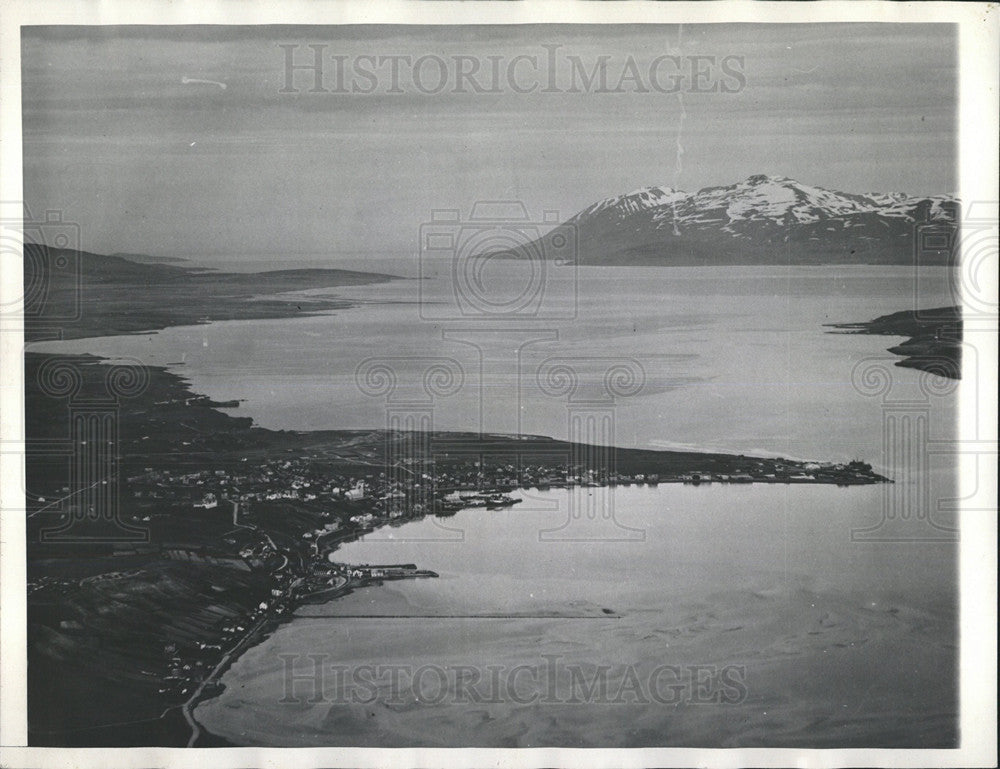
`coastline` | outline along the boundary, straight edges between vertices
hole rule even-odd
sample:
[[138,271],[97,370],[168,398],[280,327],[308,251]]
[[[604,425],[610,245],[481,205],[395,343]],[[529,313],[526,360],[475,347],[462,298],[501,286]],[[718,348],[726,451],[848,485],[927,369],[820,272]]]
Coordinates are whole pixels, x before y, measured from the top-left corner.
[[[304,592],[313,592],[332,576],[324,557],[330,545],[355,539],[370,530],[441,512],[403,490],[401,504],[392,508],[375,481],[386,468],[387,452],[411,444],[409,435],[370,431],[328,431],[313,433],[266,430],[192,392],[183,377],[150,366],[145,390],[119,402],[120,470],[121,523],[148,530],[148,543],[68,548],[41,541],[44,526],[74,515],[72,506],[52,506],[69,482],[65,457],[28,451],[28,487],[36,493],[28,500],[30,649],[29,688],[38,697],[63,676],[85,691],[115,684],[116,698],[100,723],[117,723],[137,714],[162,721],[146,729],[161,734],[157,743],[178,744],[178,724],[170,714],[187,702],[190,709],[212,692],[213,683],[233,660],[292,614],[296,599],[290,586],[297,580],[313,580]],[[583,448],[541,436],[446,434],[432,434],[442,486],[516,488],[523,484],[504,468],[518,456],[530,456],[531,477],[546,478],[548,487],[615,485],[619,483],[882,483],[888,480],[861,465],[843,477],[825,475],[793,461],[735,455],[618,449],[615,454],[618,477],[583,476],[568,464]],[[55,365],[76,372],[82,397],[103,388],[109,367],[93,356],[25,355],[27,434],[40,445],[65,438],[67,399],[45,390],[45,376]],[[130,736],[106,733],[88,711],[32,725],[32,744],[119,744]],[[375,492],[355,501],[338,494],[308,500],[303,484],[367,476]],[[61,661],[65,648],[83,650],[96,644],[107,650],[107,670],[69,671]],[[128,628],[135,615],[150,625],[140,641]],[[494,457],[484,482],[471,457]],[[108,623],[97,609],[110,601],[122,603]],[[153,587],[154,608],[132,603]],[[321,537],[318,546],[310,533],[336,524],[336,530]],[[198,507],[210,487],[214,496],[211,507]],[[251,509],[248,518],[234,508],[244,503]],[[61,724],[72,731],[52,733]],[[242,622],[243,630],[224,631]],[[198,677],[198,668],[215,675]],[[225,589],[217,597],[211,584]]]
[[[239,659],[223,678],[225,689],[195,713],[202,725],[244,746],[406,746],[408,739],[429,747],[529,747],[543,745],[621,745],[629,739],[628,720],[642,720],[651,730],[634,738],[648,746],[719,745],[763,746],[759,732],[742,728],[740,706],[698,706],[722,731],[715,735],[697,714],[616,699],[625,669],[648,672],[665,663],[745,662],[755,703],[766,697],[776,730],[768,747],[791,747],[815,738],[816,746],[843,747],[867,738],[885,746],[949,746],[954,738],[954,709],[948,684],[950,614],[889,592],[851,591],[851,577],[830,582],[828,568],[811,571],[808,552],[822,546],[793,544],[796,555],[790,564],[745,553],[732,568],[742,579],[700,573],[708,549],[687,552],[689,563],[680,563],[673,541],[690,542],[684,509],[705,491],[689,488],[671,502],[669,492],[635,488],[626,499],[645,499],[644,513],[621,520],[644,527],[650,547],[610,543],[604,555],[613,564],[640,548],[646,553],[627,569],[647,573],[634,587],[619,584],[615,576],[590,574],[582,561],[571,576],[537,558],[551,543],[524,548],[549,521],[545,501],[531,506],[536,513],[463,511],[455,525],[466,533],[462,544],[421,541],[438,530],[432,521],[415,522],[392,538],[382,533],[343,550],[348,561],[427,558],[426,565],[441,572],[444,583],[398,583],[298,611],[293,619]],[[837,516],[817,527],[798,514],[814,507],[793,502],[790,516],[773,515],[781,490],[765,486],[754,491],[716,486],[713,503],[692,524],[695,531],[730,530],[717,541],[723,552],[746,535],[741,519],[772,534],[790,524],[797,535],[837,540],[862,499],[877,499],[878,488],[845,492],[815,487],[806,499],[833,501]],[[607,699],[623,720],[616,732],[598,737],[578,729],[583,712],[572,682],[560,677],[557,696],[549,699],[543,654],[554,655],[569,667],[583,666],[582,682],[591,682],[595,665],[610,664]],[[476,686],[487,702],[470,713],[459,690],[464,666],[496,665],[508,672],[537,661],[541,667],[537,684],[530,674],[516,684],[525,699],[537,693],[544,708],[492,701],[487,677]],[[906,716],[873,706],[842,714],[840,702],[851,702],[877,679],[851,674],[859,666],[883,682],[912,681],[913,653],[934,664],[920,664],[921,705],[906,701],[921,725],[902,728]],[[415,669],[446,670],[423,681],[427,704],[413,703]],[[310,653],[340,672],[310,683]],[[497,535],[509,527],[508,555],[490,555]],[[412,664],[398,681],[370,670]],[[297,683],[288,695],[288,664],[294,664]],[[497,562],[513,564],[523,557],[524,569],[496,569]],[[931,712],[940,714],[923,735],[923,719]],[[824,717],[828,726],[815,735],[807,729]],[[747,495],[756,499],[744,510],[737,501]],[[299,698],[298,704],[281,704],[282,694]],[[676,514],[650,513],[668,504]],[[447,686],[448,697],[439,703],[439,686]],[[519,737],[520,722],[535,726]],[[355,670],[363,676],[351,689]],[[609,606],[616,616],[599,616]]]
[[[233,273],[158,262],[141,262],[126,258],[29,244],[25,246],[24,284],[45,286],[34,304],[26,308],[25,342],[52,339],[51,318],[59,319],[61,340],[148,333],[174,326],[194,325],[223,320],[255,320],[278,319],[348,308],[354,304],[346,300],[288,295],[300,291],[382,283],[404,278],[393,275],[336,269],[303,269],[248,273]],[[57,271],[50,266],[57,262],[65,265]]]
[[[112,687],[116,695],[92,711],[32,712],[32,744],[185,744],[192,732],[184,715],[213,694],[214,683],[237,658],[293,615],[297,601],[334,601],[346,591],[322,587],[332,574],[324,560],[327,548],[359,538],[370,531],[427,516],[454,514],[439,505],[442,494],[491,489],[601,487],[634,484],[806,484],[849,485],[891,482],[860,460],[849,465],[696,450],[613,449],[613,470],[579,464],[591,447],[541,436],[431,433],[414,442],[412,434],[370,430],[291,431],[262,429],[240,414],[238,402],[219,402],[193,391],[185,377],[162,367],[141,367],[142,386],[118,399],[115,415],[118,434],[115,524],[146,532],[147,542],[66,546],[42,541],[45,528],[80,516],[68,471],[65,445],[70,402],[105,395],[111,362],[92,355],[56,355],[29,351],[25,356],[28,512],[30,695],[37,703],[61,697],[50,681],[67,680],[72,693]],[[243,305],[246,319],[294,317],[320,308],[276,299],[271,306],[247,300],[245,292],[261,275],[236,279],[220,309]],[[400,481],[405,476],[389,467],[435,466],[435,492],[429,495]],[[102,647],[104,662],[92,671],[71,670],[64,659]],[[104,292],[127,297],[131,282],[84,293],[100,324]],[[359,479],[368,483],[361,499],[349,499],[344,492]],[[73,394],[59,389],[58,371],[79,383]],[[140,308],[131,320],[145,328],[159,324]],[[171,315],[162,319],[167,326],[185,321],[159,293]],[[130,721],[135,724],[120,735],[101,726]],[[134,333],[121,326],[100,329],[101,336]],[[116,605],[109,620],[102,619],[100,606]],[[198,744],[211,742],[213,736],[201,733]],[[430,454],[412,455],[414,443]],[[364,281],[394,278],[365,274]],[[69,335],[88,338],[87,327]],[[201,311],[193,322],[212,320]],[[392,476],[392,489],[378,477]]]
[[881,316],[870,321],[849,323],[827,324],[832,328],[838,329],[837,333],[897,336],[904,337],[904,341],[887,349],[891,353],[903,357],[894,365],[914,369],[950,379],[961,379],[963,322],[961,306],[949,306],[917,311],[909,310]]

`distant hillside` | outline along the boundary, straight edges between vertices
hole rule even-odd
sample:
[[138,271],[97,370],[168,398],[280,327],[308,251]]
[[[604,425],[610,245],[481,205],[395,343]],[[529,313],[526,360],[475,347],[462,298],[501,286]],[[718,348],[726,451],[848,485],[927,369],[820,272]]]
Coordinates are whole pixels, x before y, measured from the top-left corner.
[[28,340],[50,338],[54,328],[65,338],[75,338],[125,334],[218,320],[277,318],[350,306],[347,301],[294,297],[275,297],[271,295],[306,289],[377,283],[395,279],[392,275],[333,269],[302,269],[252,273],[226,273],[162,263],[140,263],[132,254],[127,258],[29,244],[25,246],[24,273],[26,334]]
[[190,261],[186,258],[169,256],[152,256],[141,254],[136,254],[117,252],[111,255],[118,257],[143,264],[154,264],[158,263],[173,264],[182,264]]
[[[809,186],[787,178],[756,175],[729,186],[707,188],[691,193],[664,187],[649,187],[596,202],[535,242],[507,255],[518,259],[537,253],[565,259],[571,250],[578,264],[612,265],[853,264],[913,264],[917,225],[929,223],[952,228],[958,217],[958,200],[948,195],[919,198],[900,193],[847,194]],[[949,247],[921,252],[921,264],[948,264],[951,254]],[[563,247],[563,236],[569,236],[576,247]]]

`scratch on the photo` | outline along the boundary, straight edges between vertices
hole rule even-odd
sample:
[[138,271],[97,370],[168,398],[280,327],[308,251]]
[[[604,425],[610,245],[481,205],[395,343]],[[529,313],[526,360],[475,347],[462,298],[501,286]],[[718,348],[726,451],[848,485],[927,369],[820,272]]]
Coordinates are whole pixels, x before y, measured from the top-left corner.
[[[679,189],[680,179],[683,168],[683,157],[684,151],[682,141],[683,129],[686,113],[682,91],[678,90],[678,99],[680,110],[676,140],[675,172],[672,186],[674,190]],[[677,223],[678,219],[677,212],[677,199],[675,195],[672,205],[672,216],[673,234],[678,237],[680,233]],[[680,52],[682,42],[683,26],[679,25],[678,32],[677,48]]]
[[228,87],[225,83],[217,81],[197,78],[191,78],[184,76],[181,81],[182,84],[199,84],[216,85],[224,90]]

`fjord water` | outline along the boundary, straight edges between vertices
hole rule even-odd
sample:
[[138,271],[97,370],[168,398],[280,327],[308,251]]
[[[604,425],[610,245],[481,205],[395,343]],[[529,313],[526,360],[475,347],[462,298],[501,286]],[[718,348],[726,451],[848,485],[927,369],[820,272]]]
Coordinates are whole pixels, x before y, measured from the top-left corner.
[[[948,501],[958,497],[953,458],[920,445],[920,430],[941,447],[955,431],[957,396],[949,381],[895,366],[892,337],[833,334],[822,324],[861,321],[904,309],[954,304],[946,271],[897,267],[580,268],[545,285],[541,303],[517,319],[496,320],[476,297],[518,298],[525,284],[522,264],[493,264],[481,284],[459,285],[446,269],[427,279],[313,292],[352,298],[357,306],[331,314],[277,321],[216,323],[143,335],[40,345],[36,348],[129,357],[172,368],[213,398],[245,398],[238,412],[274,429],[383,428],[394,409],[420,407],[437,429],[535,433],[568,438],[571,413],[610,408],[616,445],[757,453],[821,460],[863,459],[900,482],[890,487],[718,485],[594,489],[597,522],[570,517],[568,492],[528,490],[512,510],[475,510],[383,528],[337,552],[349,563],[414,563],[441,576],[366,589],[304,613],[242,656],[224,676],[225,692],[195,710],[205,727],[239,744],[320,745],[470,745],[919,746],[952,744],[956,736],[957,561]],[[283,702],[287,659],[300,658],[298,673],[309,672],[308,655],[349,668],[397,664],[467,673],[499,665],[501,680],[520,665],[538,668],[558,659],[558,697],[544,698],[545,674],[519,673],[519,697],[466,697],[451,672],[441,697],[434,674],[404,693],[382,690],[369,702],[345,702],[326,689],[311,703],[309,683],[301,684],[299,702]],[[736,702],[708,702],[689,679],[666,704],[649,695],[650,677],[658,665],[672,665],[689,677],[733,666],[744,671]],[[579,698],[571,689],[573,665],[589,680],[606,665],[609,695]],[[426,372],[440,364],[452,373],[429,387]],[[895,441],[903,411],[917,432]],[[390,377],[365,379],[375,357]],[[640,692],[618,691],[637,677]],[[614,518],[601,518],[611,498]],[[569,379],[548,377],[557,366]]]
[[[955,735],[955,632],[952,548],[932,543],[857,543],[849,537],[879,505],[878,488],[669,486],[616,489],[616,524],[600,528],[604,541],[573,540],[596,531],[567,515],[567,490],[521,492],[526,500],[511,510],[468,510],[448,519],[427,519],[376,532],[338,552],[350,563],[416,563],[441,577],[366,588],[321,607],[311,606],[237,661],[224,677],[225,692],[199,706],[195,715],[207,729],[239,744],[395,746],[781,746],[796,747],[948,745]],[[727,672],[739,685],[721,691],[717,682]]]
[[[888,471],[880,455],[885,399],[928,399],[933,433],[942,437],[952,428],[955,397],[922,394],[919,372],[893,367],[898,358],[885,351],[899,338],[833,334],[823,324],[868,320],[893,311],[955,304],[946,270],[937,268],[875,267],[566,268],[568,274],[549,269],[536,302],[508,319],[491,315],[484,302],[512,303],[538,280],[515,262],[500,262],[484,273],[481,285],[442,269],[435,276],[373,285],[302,292],[296,301],[307,302],[310,294],[335,295],[358,303],[346,311],[281,320],[224,322],[172,328],[152,334],[39,344],[32,349],[84,351],[110,357],[125,356],[170,368],[190,380],[194,390],[222,400],[243,399],[238,413],[268,428],[308,430],[385,427],[392,403],[421,401],[429,407],[434,429],[542,434],[566,439],[569,409],[580,401],[606,401],[605,374],[619,363],[637,375],[640,386],[614,396],[614,442],[620,446],[766,453],[798,458],[845,461],[860,458]],[[375,357],[392,369],[395,387],[391,392],[364,386],[363,367]],[[874,395],[856,381],[872,367],[887,371],[893,392]],[[459,377],[435,392],[426,391],[427,371],[444,360]],[[570,368],[580,385],[572,392],[554,387],[546,375],[555,364]]]

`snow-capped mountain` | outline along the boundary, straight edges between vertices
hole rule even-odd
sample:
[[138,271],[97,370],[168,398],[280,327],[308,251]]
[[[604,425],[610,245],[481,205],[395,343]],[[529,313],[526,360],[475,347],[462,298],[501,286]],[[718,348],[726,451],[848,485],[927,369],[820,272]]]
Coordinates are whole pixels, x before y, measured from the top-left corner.
[[[599,201],[568,219],[561,228],[574,234],[577,262],[584,264],[670,264],[863,263],[908,264],[914,262],[918,228],[926,225],[953,226],[957,218],[957,199],[946,195],[922,198],[899,193],[849,194],[806,185],[784,177],[755,175],[733,185],[707,188],[691,193],[664,187],[651,187]],[[920,253],[921,263],[939,264],[948,262],[948,248]],[[552,232],[540,243],[544,250]]]
[[611,197],[596,203],[576,215],[573,219],[603,215],[621,218],[637,212],[657,208],[688,197],[688,193],[667,187],[647,187],[622,195]]

